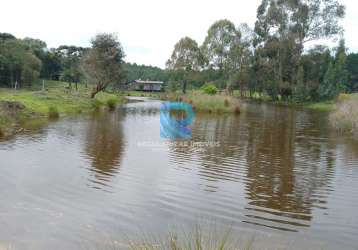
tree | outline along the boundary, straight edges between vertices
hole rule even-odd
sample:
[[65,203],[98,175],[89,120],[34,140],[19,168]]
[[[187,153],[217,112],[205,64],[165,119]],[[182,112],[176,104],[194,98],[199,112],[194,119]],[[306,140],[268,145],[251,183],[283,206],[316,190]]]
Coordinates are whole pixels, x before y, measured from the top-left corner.
[[336,80],[340,90],[343,91],[343,90],[347,90],[348,86],[348,74],[346,62],[347,58],[346,52],[345,41],[342,39],[340,42],[336,52],[335,67]]
[[88,80],[96,85],[91,94],[91,98],[94,98],[97,93],[104,90],[109,84],[118,82],[121,80],[123,72],[124,72],[123,67],[124,62],[123,59],[125,55],[122,47],[116,36],[112,34],[102,33],[104,34],[99,34],[91,41],[92,47],[84,57],[82,63],[82,67]]
[[206,37],[204,42],[202,46],[202,50],[205,57],[209,65],[214,68],[219,70],[222,75],[227,68],[228,70],[230,54],[233,48],[239,44],[241,35],[239,31],[236,29],[234,24],[228,20],[224,19],[215,22],[209,29]]
[[349,76],[347,90],[349,92],[358,92],[358,53],[352,53],[347,56],[347,60],[346,65],[347,63],[348,78]]
[[135,63],[126,63],[124,67],[126,69],[127,73],[127,80],[128,82],[132,82],[139,79],[146,80],[156,80],[165,82],[168,81],[168,73],[167,71],[157,67],[142,65],[138,65]]
[[62,57],[60,53],[55,49],[51,49],[47,51],[46,52],[41,59],[43,64],[41,72],[41,77],[44,78],[54,80],[59,80],[60,78],[61,72],[63,69]]
[[300,61],[303,52],[304,44],[312,40],[332,38],[342,33],[342,29],[338,22],[344,17],[345,11],[344,6],[339,4],[337,0],[283,0],[279,1],[273,0],[263,0],[257,11],[257,21],[255,25],[256,38],[254,43],[257,52],[260,57],[265,59],[260,61],[272,65],[272,70],[270,73],[274,79],[274,84],[269,87],[274,98],[277,93],[282,97],[288,97],[292,94],[292,90],[297,83]]
[[250,47],[252,43],[253,36],[253,32],[245,22],[238,27],[237,31],[241,34],[239,39],[233,44],[229,52],[226,74],[230,75],[230,80],[225,89],[231,94],[233,90],[237,85],[240,87],[240,93],[243,97],[244,93],[245,86],[248,87],[250,80],[250,70],[252,58],[252,51]]
[[30,49],[24,41],[14,38],[10,35],[2,35],[7,38],[0,40],[0,82],[9,86],[20,87],[24,82],[30,86],[38,77],[41,70],[41,62],[34,53],[34,51]]
[[319,87],[318,94],[319,92],[319,97],[322,99],[331,99],[337,96],[339,92],[339,88],[337,85],[336,79],[336,75],[335,68],[333,63],[332,62],[329,66],[324,78],[323,82]]
[[175,45],[171,58],[167,61],[166,65],[167,69],[168,69],[182,76],[184,82],[183,85],[183,93],[186,94],[187,81],[188,76],[191,72],[199,70],[200,64],[201,56],[199,48],[197,42],[192,39],[188,37],[181,38]]

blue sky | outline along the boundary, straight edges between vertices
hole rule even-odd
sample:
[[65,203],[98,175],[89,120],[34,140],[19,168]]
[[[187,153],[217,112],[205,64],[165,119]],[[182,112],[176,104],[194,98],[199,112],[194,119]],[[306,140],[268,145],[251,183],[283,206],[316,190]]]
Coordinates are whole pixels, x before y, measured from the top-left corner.
[[[189,36],[196,40],[199,44],[203,42],[208,28],[216,20],[225,18],[232,21],[237,25],[246,21],[252,28],[256,18],[256,9],[262,0],[150,0],[69,0],[55,1],[37,0],[6,0],[1,2],[0,31],[11,33],[20,38],[29,37],[38,38],[47,42],[49,47],[56,47],[64,44],[82,46],[89,46],[91,37],[100,32],[108,32],[117,33],[127,55],[126,60],[131,62],[164,67],[165,61],[169,58],[175,43],[182,37]],[[358,36],[355,29],[358,25],[358,0],[340,0],[347,8],[346,18],[342,22],[345,32],[346,43],[351,51],[358,52]]]

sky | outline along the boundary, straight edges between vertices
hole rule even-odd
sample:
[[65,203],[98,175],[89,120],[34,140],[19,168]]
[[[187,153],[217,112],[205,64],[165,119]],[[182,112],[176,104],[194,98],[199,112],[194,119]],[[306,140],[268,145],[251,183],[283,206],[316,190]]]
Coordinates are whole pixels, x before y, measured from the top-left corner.
[[[176,42],[185,35],[194,39],[200,44],[204,41],[207,31],[211,24],[220,19],[229,19],[236,25],[245,22],[253,28],[256,17],[256,12],[261,0],[121,0],[19,0],[0,0],[0,32],[10,33],[19,38],[29,37],[41,39],[47,43],[48,47],[56,47],[63,45],[90,46],[90,39],[98,33],[105,32],[116,33],[126,52],[126,61],[155,66],[164,68],[166,61],[170,56]],[[350,48],[350,52],[358,52],[358,36],[355,32],[358,25],[358,0],[339,0],[346,5],[346,17],[342,22],[345,32],[346,45]]]

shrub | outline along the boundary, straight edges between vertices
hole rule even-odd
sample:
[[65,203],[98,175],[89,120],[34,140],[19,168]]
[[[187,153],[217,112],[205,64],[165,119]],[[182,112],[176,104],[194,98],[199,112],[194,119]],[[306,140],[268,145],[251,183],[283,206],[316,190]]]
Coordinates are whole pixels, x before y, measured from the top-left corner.
[[52,106],[50,107],[49,108],[49,113],[48,111],[49,118],[54,119],[59,118],[59,112],[57,108],[57,107]]
[[112,111],[115,110],[117,102],[117,100],[113,98],[112,99],[108,99],[106,103],[108,108]]
[[0,125],[0,138],[4,136],[4,133],[2,127]]
[[216,86],[212,84],[207,84],[209,85],[206,85],[202,88],[204,93],[207,94],[211,95],[215,95],[218,91],[217,87]]

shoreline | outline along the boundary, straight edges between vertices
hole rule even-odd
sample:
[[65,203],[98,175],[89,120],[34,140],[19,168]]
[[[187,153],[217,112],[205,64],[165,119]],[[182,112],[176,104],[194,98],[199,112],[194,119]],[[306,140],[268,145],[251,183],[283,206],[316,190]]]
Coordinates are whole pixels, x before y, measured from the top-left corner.
[[72,116],[79,114],[89,113],[98,109],[105,109],[112,110],[118,104],[126,103],[126,98],[123,96],[105,92],[99,93],[93,100],[89,96],[91,89],[84,86],[79,86],[78,90],[68,90],[67,83],[52,81],[48,86],[45,91],[34,89],[23,89],[17,90],[0,88],[0,138],[5,139],[9,138],[33,126],[41,126],[48,123],[49,121],[65,117]]

